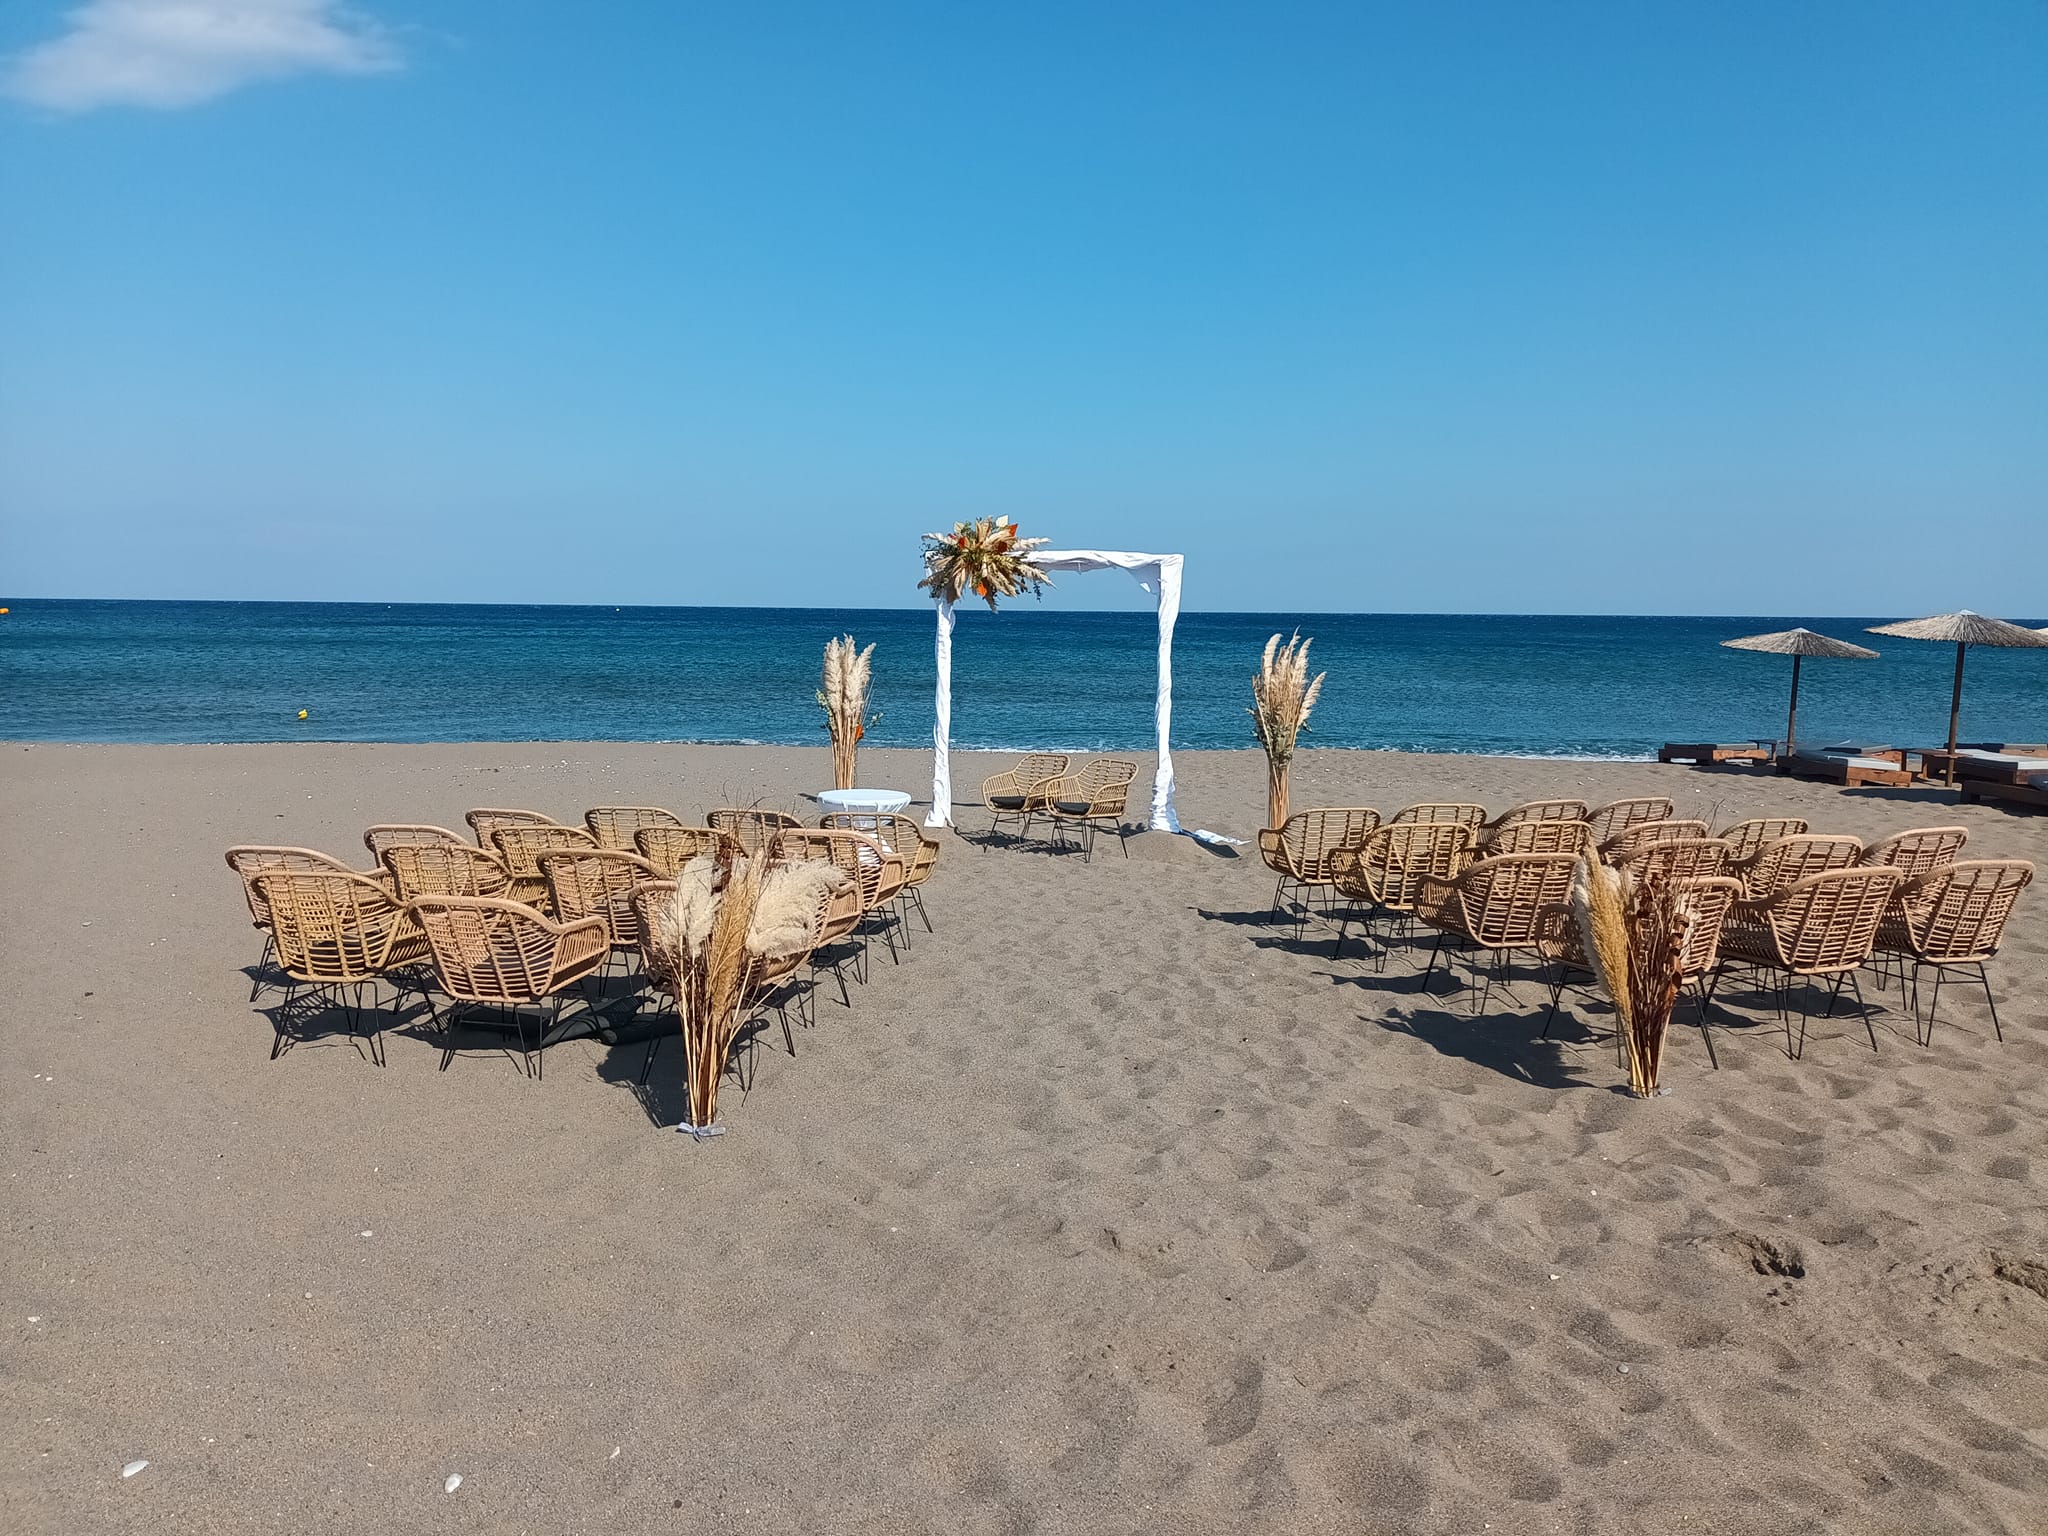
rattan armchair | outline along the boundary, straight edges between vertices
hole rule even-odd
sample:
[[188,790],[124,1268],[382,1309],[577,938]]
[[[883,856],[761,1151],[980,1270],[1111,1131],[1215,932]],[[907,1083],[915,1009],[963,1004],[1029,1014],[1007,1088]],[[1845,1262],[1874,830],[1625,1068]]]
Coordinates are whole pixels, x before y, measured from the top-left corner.
[[1489,820],[1485,806],[1474,803],[1452,802],[1420,802],[1403,807],[1389,820],[1389,824],[1426,823],[1451,823],[1467,827],[1475,831]]
[[[813,966],[829,965],[839,983],[843,1002],[850,1007],[850,996],[840,958],[834,953],[842,940],[859,940],[853,947],[857,979],[866,980],[866,920],[880,889],[879,877],[868,883],[856,872],[827,900],[812,957]],[[810,859],[839,865],[829,831],[806,833],[802,829],[786,830],[778,835],[773,856],[784,859]],[[907,881],[908,865],[902,866]]]
[[[1974,971],[1985,991],[1996,1038],[2003,1039],[1986,965],[1998,953],[2007,921],[2019,895],[2034,877],[2034,865],[2025,860],[1973,860],[1952,862],[1907,880],[1878,925],[1876,950],[1899,961],[1903,991],[1909,970],[1916,1039],[1930,1045],[1942,982],[1950,970]],[[1935,982],[1924,1027],[1918,1011],[1919,982],[1924,969],[1935,971]]]
[[1765,844],[1752,856],[1731,860],[1726,871],[1744,883],[1747,901],[1761,900],[1809,876],[1823,872],[1848,868],[1857,864],[1865,848],[1859,839],[1846,835],[1795,833]]
[[591,850],[597,846],[594,838],[582,828],[549,823],[545,824],[502,824],[494,827],[491,836],[511,878],[508,899],[536,906],[542,906],[547,898],[547,883],[539,868],[538,859],[543,852],[558,850]]
[[1112,758],[1091,759],[1079,772],[1061,775],[1045,787],[1045,814],[1051,822],[1056,836],[1063,840],[1067,829],[1079,829],[1085,862],[1091,861],[1097,827],[1106,825],[1117,834],[1124,856],[1128,859],[1128,830],[1124,822],[1129,790],[1139,771],[1137,762]]
[[272,868],[254,874],[251,884],[270,921],[277,963],[293,984],[273,1014],[273,1060],[291,1044],[291,1012],[301,986],[343,1007],[353,1039],[366,1019],[372,1021],[370,1059],[383,1065],[381,1010],[375,1007],[374,984],[387,979],[407,991],[407,970],[421,966],[427,958],[425,939],[383,881],[342,869]]
[[[441,1069],[446,1070],[455,1053],[455,1027],[463,1016],[481,1007],[511,1015],[524,1069],[535,1080],[544,1075],[544,1050],[560,1033],[564,994],[603,964],[610,944],[604,919],[592,916],[562,924],[528,905],[501,899],[452,896],[417,897],[405,908],[424,932],[441,991],[452,1005],[435,1019],[443,1041]],[[542,1009],[547,1017],[537,1025],[534,1046],[527,1046],[526,1011]]]
[[1540,955],[1539,928],[1544,909],[1566,902],[1578,855],[1570,853],[1528,853],[1502,855],[1470,863],[1450,880],[1424,876],[1417,894],[1416,914],[1423,923],[1436,930],[1437,937],[1421,986],[1425,992],[1440,957],[1449,963],[1446,951],[1483,951],[1491,961],[1482,992],[1475,998],[1474,1012],[1482,1008],[1496,980],[1504,983],[1515,954]]
[[1907,830],[1864,847],[1859,862],[1869,866],[1899,868],[1911,879],[1954,863],[1969,837],[1964,827],[1935,827]]
[[591,916],[604,919],[613,956],[637,954],[640,946],[639,918],[630,900],[635,887],[662,879],[660,871],[646,858],[620,849],[599,847],[591,849],[549,849],[537,856],[538,869],[547,886],[552,910],[559,921],[568,922]]
[[1382,822],[1378,810],[1366,807],[1312,809],[1293,813],[1279,829],[1260,829],[1258,843],[1263,861],[1277,876],[1272,910],[1276,919],[1286,914],[1290,891],[1295,908],[1298,932],[1319,903],[1326,910],[1335,890],[1332,857],[1340,848],[1355,848]]
[[502,859],[495,854],[460,841],[452,843],[391,844],[384,849],[383,861],[400,902],[424,895],[507,896],[513,881]]
[[1009,769],[984,779],[981,790],[984,807],[990,814],[990,834],[995,833],[1007,819],[1018,822],[1018,836],[1028,834],[1032,820],[1046,809],[1050,785],[1068,772],[1071,758],[1064,753],[1032,753],[1024,756]]
[[701,855],[716,855],[722,846],[730,845],[736,854],[739,847],[735,838],[710,827],[647,825],[637,829],[634,840],[637,852],[657,869],[663,877],[672,880],[687,863]]
[[598,847],[631,852],[635,850],[637,833],[643,828],[652,826],[679,827],[684,824],[673,813],[658,807],[605,806],[587,809],[584,820]]
[[1578,853],[1593,846],[1590,825],[1584,821],[1559,819],[1531,819],[1517,822],[1498,828],[1484,846],[1475,846],[1474,857],[1481,859],[1520,854]]
[[1751,858],[1767,844],[1788,836],[1803,834],[1809,831],[1809,823],[1805,818],[1788,817],[1784,818],[1757,818],[1735,823],[1713,835],[1729,842],[1732,848],[1731,862],[1740,862]]
[[1708,836],[1708,824],[1700,819],[1666,819],[1641,822],[1596,843],[1600,856],[1606,863],[1619,864],[1640,850],[1658,842],[1703,839]]
[[706,819],[709,826],[733,839],[745,855],[751,858],[761,856],[772,848],[776,836],[784,830],[801,829],[801,823],[793,816],[784,813],[756,808],[719,808],[709,812]]
[[452,844],[464,847],[473,846],[467,839],[447,828],[429,824],[380,824],[368,828],[364,834],[364,842],[373,859],[381,864],[385,850],[390,847],[403,845]]
[[1626,878],[1637,884],[1652,879],[1669,881],[1720,875],[1728,863],[1732,850],[1726,840],[1700,837],[1648,842],[1614,864]]
[[1589,823],[1595,845],[1602,845],[1634,827],[1648,823],[1666,821],[1674,817],[1675,807],[1670,797],[1657,796],[1620,799],[1593,809],[1583,818]]
[[940,843],[926,836],[914,818],[896,813],[864,812],[836,812],[821,816],[820,829],[857,831],[875,837],[886,849],[906,862],[906,876],[900,899],[915,907],[928,932],[934,931],[920,891],[936,869],[941,851]]
[[226,849],[225,861],[240,879],[253,926],[263,934],[263,944],[252,974],[251,1002],[255,1002],[265,983],[265,974],[276,952],[270,908],[255,880],[260,873],[283,870],[319,873],[351,873],[380,882],[385,878],[382,869],[366,872],[353,870],[346,862],[315,850],[288,846],[240,845]]
[[[1811,1006],[1811,987],[1802,987],[1799,1029],[1795,1043],[1788,1007],[1790,982],[1833,978],[1827,1012],[1831,1015],[1845,984],[1863,1004],[1854,972],[1871,958],[1879,924],[1906,878],[1898,869],[1881,867],[1831,868],[1806,876],[1761,898],[1740,900],[1731,907],[1721,935],[1721,970],[1737,965],[1781,977],[1777,1005],[1786,1030],[1788,1056],[1801,1057]],[[1874,1052],[1878,1045],[1867,1009],[1863,1017]]]
[[[1332,879],[1337,893],[1365,907],[1361,915],[1369,939],[1378,939],[1374,954],[1376,968],[1383,969],[1387,945],[1373,932],[1380,916],[1412,920],[1424,877],[1453,880],[1469,859],[1471,825],[1449,820],[1387,823],[1371,830],[1357,846],[1336,849],[1331,857]],[[1348,909],[1340,925],[1332,958],[1340,955],[1354,912]]]
[[895,962],[898,929],[908,950],[908,931],[899,914],[894,921],[881,922],[907,884],[910,864],[908,859],[891,851],[873,835],[849,830],[788,828],[777,834],[774,855],[787,859],[825,859],[851,877],[858,892],[864,924],[862,931],[862,955],[857,974],[865,981],[867,937],[879,925]]
[[526,810],[503,808],[479,808],[466,813],[465,820],[472,829],[478,845],[487,848],[495,848],[493,835],[500,826],[547,826],[558,825],[554,819],[543,814]]
[[1573,799],[1555,799],[1526,802],[1510,808],[1497,817],[1475,829],[1474,851],[1484,855],[1501,836],[1517,826],[1531,822],[1560,821],[1585,821],[1590,809],[1584,801]]

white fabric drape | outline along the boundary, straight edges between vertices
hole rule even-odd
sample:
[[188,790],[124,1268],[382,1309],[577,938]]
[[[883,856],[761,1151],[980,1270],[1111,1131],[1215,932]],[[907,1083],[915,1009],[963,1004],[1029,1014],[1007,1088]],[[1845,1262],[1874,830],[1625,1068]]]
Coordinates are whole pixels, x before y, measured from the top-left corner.
[[[1044,570],[1076,572],[1112,568],[1127,570],[1155,599],[1158,617],[1158,670],[1155,709],[1157,760],[1149,825],[1152,830],[1181,831],[1174,803],[1174,772],[1170,752],[1172,666],[1171,643],[1181,599],[1183,556],[1101,551],[1042,551],[1026,556],[1028,562]],[[939,604],[935,650],[937,670],[933,802],[926,826],[950,825],[952,800],[949,759],[951,642],[955,616],[952,603]]]

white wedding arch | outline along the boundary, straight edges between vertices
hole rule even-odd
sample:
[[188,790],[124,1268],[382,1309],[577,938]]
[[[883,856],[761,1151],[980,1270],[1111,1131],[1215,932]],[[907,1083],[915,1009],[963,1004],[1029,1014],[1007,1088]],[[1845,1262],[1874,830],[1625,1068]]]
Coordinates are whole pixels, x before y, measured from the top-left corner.
[[[1169,743],[1172,708],[1171,643],[1181,597],[1183,555],[1120,552],[1036,550],[1022,557],[1031,565],[1047,571],[1078,572],[1105,569],[1127,570],[1155,598],[1158,620],[1158,661],[1155,709],[1157,760],[1148,828],[1175,833],[1182,831],[1174,805],[1174,774]],[[953,602],[942,599],[937,604],[936,658],[937,670],[932,808],[925,824],[930,827],[950,825],[952,805],[950,762],[951,649],[955,618]]]

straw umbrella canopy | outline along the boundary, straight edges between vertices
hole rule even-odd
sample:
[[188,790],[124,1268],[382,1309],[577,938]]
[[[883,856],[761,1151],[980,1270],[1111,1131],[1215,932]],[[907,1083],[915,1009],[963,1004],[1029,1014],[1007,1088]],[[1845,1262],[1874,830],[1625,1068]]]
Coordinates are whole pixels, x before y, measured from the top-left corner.
[[1879,652],[1798,627],[1791,630],[1738,638],[1722,642],[1723,647],[1792,656],[1793,665],[1785,747],[1785,755],[1793,752],[1801,667],[1804,658],[1810,656],[1838,659],[1875,659]]
[[1943,643],[1954,643],[1956,654],[1948,744],[1947,783],[1954,784],[1955,759],[1966,650],[1971,645],[2022,648],[2048,647],[2048,634],[1964,610],[1954,613],[1872,627],[1869,632]]

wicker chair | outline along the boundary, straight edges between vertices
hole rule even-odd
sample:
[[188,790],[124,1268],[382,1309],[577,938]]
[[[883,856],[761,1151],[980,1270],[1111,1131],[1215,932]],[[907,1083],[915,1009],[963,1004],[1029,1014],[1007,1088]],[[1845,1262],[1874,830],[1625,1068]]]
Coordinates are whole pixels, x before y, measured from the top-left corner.
[[1272,910],[1276,919],[1286,914],[1288,893],[1293,892],[1299,932],[1319,901],[1326,907],[1334,893],[1333,855],[1341,848],[1355,848],[1382,822],[1378,810],[1367,807],[1313,809],[1294,813],[1280,829],[1260,829],[1257,840],[1263,860],[1277,876]]
[[1388,824],[1429,823],[1450,823],[1467,827],[1475,831],[1486,823],[1488,818],[1485,806],[1473,803],[1445,802],[1421,802],[1404,807],[1391,818]]
[[1619,799],[1594,809],[1583,818],[1591,825],[1594,844],[1600,846],[1634,827],[1648,823],[1667,821],[1673,817],[1675,809],[1674,802],[1668,797],[1656,796]]
[[1664,819],[1639,823],[1597,843],[1600,858],[1611,864],[1619,864],[1640,850],[1660,842],[1705,839],[1709,834],[1707,822],[1690,819]]
[[1649,842],[1616,862],[1616,867],[1629,879],[1639,882],[1651,879],[1674,880],[1720,875],[1729,861],[1732,847],[1724,840],[1701,837]]
[[[1447,880],[1455,878],[1469,858],[1471,826],[1460,821],[1418,821],[1386,823],[1372,830],[1356,848],[1339,848],[1330,856],[1334,889],[1352,902],[1365,904],[1362,917],[1369,939],[1378,939],[1373,929],[1380,915],[1412,921],[1424,876]],[[1347,911],[1340,926],[1332,958],[1339,956],[1354,912]],[[1374,955],[1376,969],[1384,969],[1385,940],[1378,940]]]
[[[870,885],[857,870],[841,890],[828,900],[817,942],[812,952],[813,965],[829,965],[839,983],[843,1002],[850,1007],[850,996],[840,958],[826,956],[843,940],[859,940],[853,948],[857,979],[865,980],[867,940],[863,928],[881,883],[878,877]],[[822,830],[813,834],[796,828],[778,834],[774,856],[786,859],[812,859],[833,863],[840,868],[832,838],[843,834]],[[906,881],[909,866],[904,866]],[[858,849],[853,856],[859,862]]]
[[894,921],[881,923],[880,918],[892,908],[908,881],[909,861],[867,833],[838,829],[790,828],[779,832],[773,852],[785,859],[826,859],[851,877],[859,893],[864,924],[862,934],[862,957],[857,974],[865,981],[867,937],[879,925],[894,961],[898,961],[895,942],[900,928],[907,952],[908,930],[899,917]]
[[[1671,878],[1675,895],[1687,924],[1678,966],[1681,984],[1692,982],[1697,1024],[1712,1067],[1718,1071],[1718,1059],[1710,1029],[1711,980],[1717,966],[1721,933],[1728,912],[1743,892],[1739,882],[1725,876],[1706,874]],[[1568,903],[1546,909],[1539,927],[1538,950],[1557,966],[1542,1036],[1548,1037],[1573,973],[1593,974],[1577,921]],[[1618,1030],[1615,1039],[1618,1060],[1626,1054]],[[1678,848],[1685,844],[1664,844],[1659,848]]]
[[364,835],[364,842],[373,859],[381,865],[385,849],[401,845],[453,844],[464,847],[473,846],[466,838],[446,828],[429,824],[381,824],[368,828]]
[[1023,756],[1012,768],[984,779],[981,791],[984,806],[991,818],[989,832],[994,834],[1006,819],[1018,822],[1018,837],[1028,834],[1032,820],[1045,810],[1051,784],[1068,772],[1071,759],[1067,753],[1033,753]]
[[450,843],[394,844],[386,847],[382,857],[400,902],[424,895],[459,895],[501,898],[507,896],[513,881],[502,859],[494,854],[461,841]]
[[1475,830],[1474,851],[1483,855],[1504,832],[1524,823],[1547,821],[1585,821],[1590,809],[1583,800],[1557,799],[1527,802],[1514,806]]
[[[1986,967],[2001,945],[2005,925],[2021,891],[2033,880],[2034,866],[2025,860],[1974,860],[1953,862],[1907,880],[1879,923],[1875,949],[1900,961],[1902,991],[1910,967],[1912,1008],[1917,1040],[1930,1045],[1942,981],[1949,970],[1974,970],[1985,991],[1997,1039],[2003,1038]],[[1918,1009],[1919,983],[1923,969],[1935,970],[1935,984],[1923,1030]]]
[[801,829],[801,823],[794,817],[780,812],[751,808],[721,808],[710,811],[705,819],[711,828],[732,838],[747,857],[758,857],[769,851],[780,831]]
[[637,830],[634,840],[636,851],[656,868],[664,878],[672,880],[687,863],[701,855],[717,853],[721,846],[730,844],[737,853],[738,845],[735,839],[710,827],[702,827],[647,825]]
[[494,848],[493,834],[500,826],[550,826],[559,824],[541,813],[517,809],[483,808],[469,811],[464,818],[474,833],[479,847]]
[[512,880],[507,899],[535,906],[541,906],[547,900],[547,883],[539,868],[538,859],[543,852],[558,850],[589,850],[597,847],[594,838],[582,828],[550,824],[500,824],[490,834]]
[[865,833],[877,839],[885,849],[905,860],[907,871],[900,899],[915,908],[929,933],[933,930],[920,890],[936,869],[941,850],[938,842],[926,836],[913,818],[901,814],[869,812],[838,812],[820,817],[819,827],[826,830],[847,830]]
[[1713,835],[1729,842],[1734,849],[1730,862],[1739,862],[1751,858],[1767,844],[1782,838],[1807,833],[1810,825],[1805,818],[1757,818],[1734,824]]
[[[443,1040],[442,1071],[452,1062],[455,1049],[454,1028],[462,1015],[476,1008],[492,1008],[511,1015],[525,1071],[535,1080],[544,1076],[544,1052],[551,1039],[559,1036],[564,993],[604,964],[610,943],[604,920],[594,916],[559,924],[529,905],[501,899],[452,896],[417,897],[405,908],[425,933],[441,990],[453,1004],[435,1019]],[[542,1008],[547,1014],[530,1049],[527,1044],[525,1011]]]
[[1090,760],[1079,772],[1060,776],[1046,786],[1044,812],[1051,822],[1056,836],[1063,838],[1068,828],[1079,828],[1085,863],[1092,861],[1092,851],[1098,827],[1105,824],[1117,833],[1124,856],[1128,859],[1128,829],[1124,822],[1130,787],[1138,773],[1138,764],[1130,760],[1098,758]]
[[1578,857],[1570,853],[1507,854],[1471,863],[1450,880],[1424,876],[1416,899],[1416,916],[1438,934],[1421,986],[1425,992],[1439,960],[1447,948],[1485,951],[1492,963],[1485,974],[1485,988],[1475,997],[1474,1012],[1482,1009],[1496,980],[1505,984],[1508,967],[1516,953],[1540,954],[1539,929],[1543,909],[1565,903]]
[[226,849],[225,861],[240,879],[253,926],[263,934],[263,945],[252,973],[251,1003],[255,1002],[265,983],[265,974],[276,952],[270,907],[255,882],[256,875],[271,871],[292,870],[315,873],[350,873],[381,882],[385,878],[382,869],[366,872],[353,870],[346,862],[315,850],[286,846],[240,845]]
[[559,921],[569,922],[594,915],[604,919],[613,955],[633,955],[640,947],[639,919],[630,899],[635,887],[662,879],[659,869],[639,855],[619,849],[602,847],[591,849],[549,849],[537,856],[538,869],[547,886],[552,910]]
[[1538,819],[1518,822],[1498,829],[1484,848],[1475,848],[1474,858],[1490,858],[1507,855],[1541,853],[1578,853],[1593,846],[1590,825],[1582,820]]
[[633,852],[636,848],[636,835],[642,828],[651,826],[678,827],[683,825],[680,819],[667,810],[655,807],[604,806],[586,810],[584,821],[599,848]]
[[1762,900],[1812,874],[1855,866],[1863,854],[1863,844],[1854,836],[1798,833],[1767,843],[1748,859],[1731,859],[1726,871],[1744,883],[1747,901]]
[[1899,868],[1911,879],[1957,862],[1958,856],[1968,837],[1967,829],[1960,827],[1937,827],[1908,830],[1871,844],[1864,849],[1859,862],[1867,866]]
[[372,1022],[370,1059],[383,1066],[381,1010],[365,1006],[364,997],[379,981],[388,980],[407,991],[406,971],[423,965],[428,954],[423,936],[384,882],[346,870],[272,868],[253,875],[254,892],[269,916],[278,964],[293,984],[274,1014],[273,1061],[290,1044],[290,1010],[299,987],[311,988],[344,1008],[353,1039],[367,1016]]
[[[1782,976],[1777,1005],[1786,1029],[1788,1056],[1801,1057],[1811,1005],[1811,987],[1803,987],[1799,1032],[1795,1043],[1786,997],[1792,979],[1834,978],[1827,1012],[1831,1015],[1845,983],[1863,1005],[1854,972],[1871,958],[1880,922],[1907,877],[1894,868],[1838,867],[1807,875],[1760,898],[1739,900],[1731,907],[1721,937],[1721,970],[1737,965]],[[1878,1047],[1867,1009],[1863,1017],[1874,1052]]]

